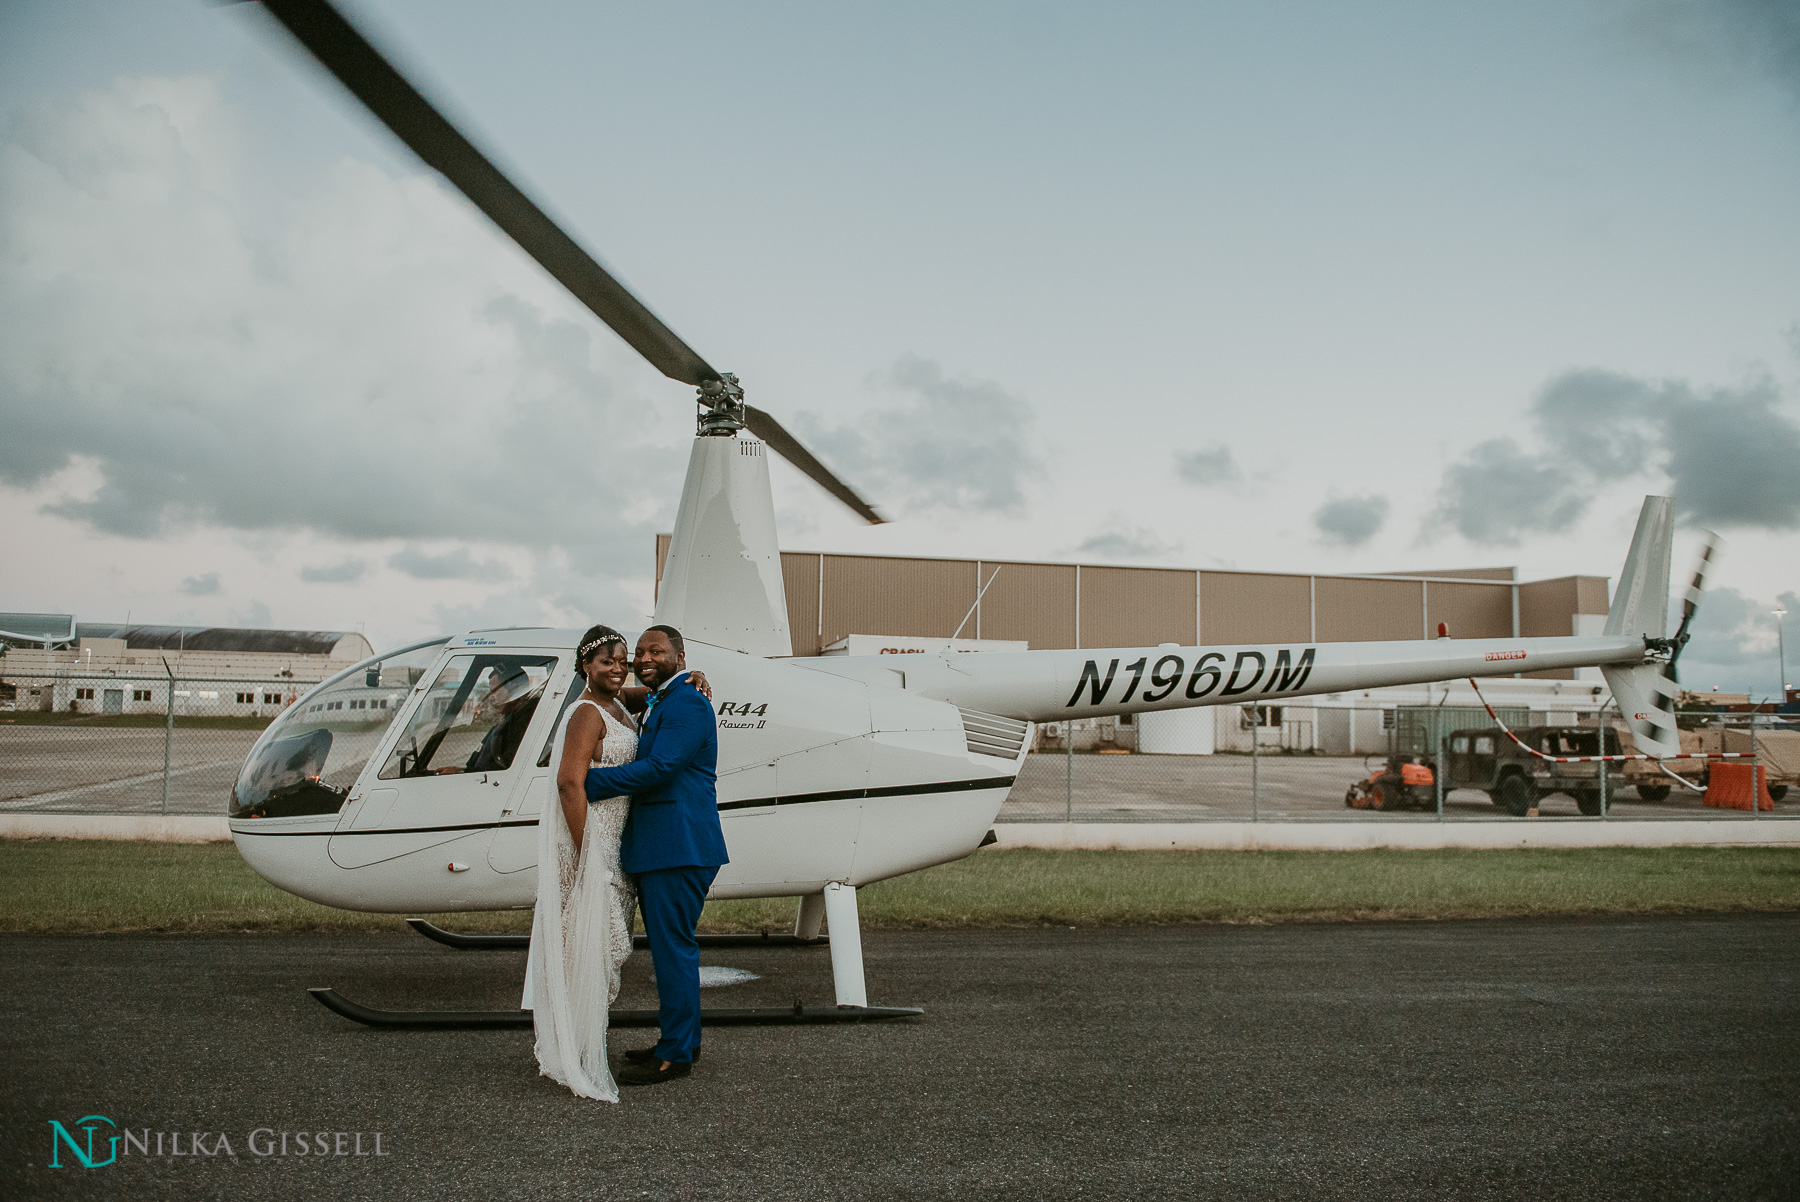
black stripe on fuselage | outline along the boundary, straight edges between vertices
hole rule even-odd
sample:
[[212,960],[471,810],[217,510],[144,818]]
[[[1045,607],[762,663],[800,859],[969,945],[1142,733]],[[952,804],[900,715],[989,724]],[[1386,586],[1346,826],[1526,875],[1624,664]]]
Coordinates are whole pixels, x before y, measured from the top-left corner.
[[915,785],[823,792],[719,803],[720,812],[749,808],[763,808],[780,805],[801,804],[836,800],[891,797],[968,791],[1010,787],[1017,777],[995,777],[971,780]]
[[233,830],[233,834],[247,834],[271,837],[317,835],[334,836],[361,836],[472,831],[523,826],[538,826],[538,819],[524,819],[492,822],[409,828],[396,828],[388,829],[376,828],[345,830]]
[[[718,804],[719,811],[855,799],[871,799],[981,790],[1010,787],[1017,777],[991,777],[971,780],[824,792],[735,801]],[[494,822],[411,828],[332,830],[234,830],[233,833],[272,837],[293,836],[368,836],[451,832],[538,825],[537,819],[518,819]]]

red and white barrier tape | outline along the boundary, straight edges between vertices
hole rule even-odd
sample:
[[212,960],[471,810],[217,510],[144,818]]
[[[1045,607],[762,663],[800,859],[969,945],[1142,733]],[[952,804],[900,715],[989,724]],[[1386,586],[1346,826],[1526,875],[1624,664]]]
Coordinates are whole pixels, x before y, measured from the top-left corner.
[[1744,758],[1754,758],[1754,753],[1679,753],[1667,756],[1652,756],[1648,754],[1576,756],[1560,757],[1547,754],[1529,746],[1508,729],[1482,694],[1475,680],[1471,678],[1469,682],[1486,711],[1503,733],[1528,754],[1545,761],[1560,763],[1643,761],[1688,760],[1692,759],[1713,760]]

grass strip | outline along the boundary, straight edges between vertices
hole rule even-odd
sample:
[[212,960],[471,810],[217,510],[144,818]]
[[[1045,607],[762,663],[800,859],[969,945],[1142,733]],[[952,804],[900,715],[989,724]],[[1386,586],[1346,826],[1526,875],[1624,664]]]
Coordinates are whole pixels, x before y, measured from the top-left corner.
[[[863,924],[874,929],[1145,925],[1214,922],[1250,923],[1571,915],[1628,915],[1800,909],[1800,850],[1781,848],[1682,848],[1658,849],[1355,851],[1336,852],[1224,851],[1125,852],[985,851],[962,861],[868,886],[858,895]],[[12,933],[376,932],[405,930],[400,916],[343,911],[303,901],[260,880],[229,845],[55,840],[0,840],[0,931]],[[787,928],[795,913],[792,899],[710,902],[701,929],[718,932]],[[457,930],[480,933],[528,931],[529,911],[420,915]]]

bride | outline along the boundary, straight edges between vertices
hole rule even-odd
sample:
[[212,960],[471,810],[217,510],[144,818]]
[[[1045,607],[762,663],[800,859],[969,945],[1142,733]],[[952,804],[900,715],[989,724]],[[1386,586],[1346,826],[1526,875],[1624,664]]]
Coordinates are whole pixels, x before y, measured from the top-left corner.
[[[613,767],[634,761],[639,728],[633,714],[643,712],[648,689],[625,686],[629,664],[624,636],[609,627],[597,624],[583,636],[577,651],[577,671],[587,684],[577,701],[566,709],[556,740],[562,749],[557,775],[559,805],[546,807],[539,821],[538,890],[530,947],[536,1053],[541,1072],[583,1097],[617,1101],[617,1090],[606,1059],[607,1011],[619,992],[621,967],[631,951],[636,889],[620,865],[620,838],[629,809],[628,798],[616,797],[588,804],[584,780],[589,767]],[[700,672],[689,677],[706,696],[711,694]]]

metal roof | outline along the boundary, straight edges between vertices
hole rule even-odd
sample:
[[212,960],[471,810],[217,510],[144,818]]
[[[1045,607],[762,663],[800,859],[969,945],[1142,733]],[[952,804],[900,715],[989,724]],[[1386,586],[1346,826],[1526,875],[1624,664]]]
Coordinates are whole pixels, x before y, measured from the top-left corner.
[[0,613],[0,639],[42,647],[46,643],[67,643],[76,637],[76,623],[73,615],[49,613]]
[[82,622],[75,627],[80,638],[123,639],[129,649],[142,650],[249,652],[288,654],[329,655],[339,642],[347,638],[361,638],[355,632],[243,629],[191,626],[133,625]]

